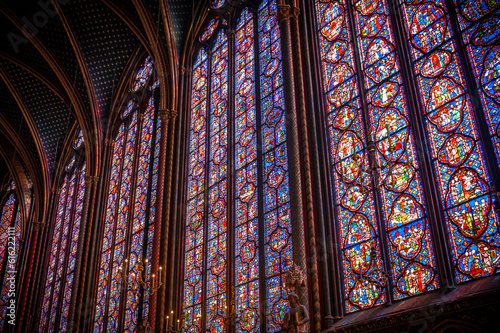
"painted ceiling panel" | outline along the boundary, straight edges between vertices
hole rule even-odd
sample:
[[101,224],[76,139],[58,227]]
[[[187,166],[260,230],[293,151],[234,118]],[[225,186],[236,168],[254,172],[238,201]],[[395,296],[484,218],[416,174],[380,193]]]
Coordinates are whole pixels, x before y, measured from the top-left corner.
[[19,92],[31,114],[38,131],[41,141],[47,157],[49,169],[52,172],[59,146],[63,141],[70,124],[73,120],[73,116],[61,100],[44,84],[29,73],[17,66],[9,64],[5,66],[16,89]]
[[[21,111],[18,107],[13,97],[9,91],[7,87],[1,79],[0,81],[0,97],[1,105],[0,110],[2,117],[6,119],[9,123],[11,127],[17,134],[18,138],[22,139],[22,140],[31,153],[37,163],[40,161],[38,155],[37,149],[31,134],[28,126],[23,116]],[[5,65],[4,61],[1,65]]]
[[181,55],[182,49],[184,42],[184,32],[187,23],[191,20],[192,14],[192,1],[178,0],[169,0],[168,3],[173,28],[177,51],[179,56]]
[[106,6],[102,2],[93,0],[73,0],[72,5],[63,10],[75,34],[83,52],[93,85],[95,90],[96,100],[101,117],[106,117],[109,112],[112,91],[120,77],[127,62],[138,42],[137,38],[128,28],[125,23]]

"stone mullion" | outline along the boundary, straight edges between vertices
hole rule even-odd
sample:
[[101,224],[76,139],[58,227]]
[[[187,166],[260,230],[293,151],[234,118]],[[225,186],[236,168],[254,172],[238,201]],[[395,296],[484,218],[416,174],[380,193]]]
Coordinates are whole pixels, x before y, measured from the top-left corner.
[[226,163],[226,179],[227,183],[226,212],[226,308],[225,312],[226,320],[226,333],[235,333],[235,322],[233,319],[236,314],[236,293],[233,287],[236,283],[235,274],[235,247],[236,243],[235,228],[235,204],[236,200],[235,191],[236,178],[235,163],[235,157],[236,153],[232,147],[235,147],[235,126],[236,128],[235,117],[236,113],[235,108],[235,99],[230,96],[236,96],[235,81],[235,49],[235,35],[234,24],[230,15],[228,18],[228,26],[232,28],[226,31],[227,39],[227,47],[228,53],[227,57],[229,65],[227,71],[227,98],[226,121],[227,125],[226,144],[226,152],[227,156]]
[[320,286],[322,299],[323,326],[328,327],[333,325],[335,320],[340,319],[341,298],[335,296],[342,294],[338,275],[340,271],[338,266],[337,251],[333,249],[336,242],[335,233],[332,229],[335,215],[331,203],[330,191],[331,187],[328,174],[328,151],[324,150],[327,145],[325,119],[320,110],[324,109],[321,98],[316,98],[315,89],[323,92],[322,81],[318,78],[321,74],[321,61],[319,56],[317,40],[315,33],[317,31],[315,7],[314,2],[302,2],[301,9],[305,11],[301,24],[301,29],[303,40],[301,45],[305,51],[303,59],[303,67],[304,81],[309,110],[306,114],[306,119],[309,123],[308,129],[310,130],[309,138],[311,147],[311,160],[314,193],[316,209],[316,223],[318,230],[318,252],[319,270],[321,274]]

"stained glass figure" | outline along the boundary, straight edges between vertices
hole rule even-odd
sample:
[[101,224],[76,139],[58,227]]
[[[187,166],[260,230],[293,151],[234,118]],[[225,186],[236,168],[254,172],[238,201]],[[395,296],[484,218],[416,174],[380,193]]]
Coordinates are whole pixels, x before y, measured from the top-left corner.
[[[500,237],[496,231],[499,224],[498,218],[492,208],[491,180],[485,164],[485,157],[472,108],[472,102],[468,94],[463,69],[457,50],[444,0],[429,0],[416,3],[401,3],[401,9],[404,15],[407,35],[410,41],[412,63],[426,121],[426,128],[430,142],[436,177],[439,183],[442,203],[446,213],[447,231],[453,259],[455,278],[459,282],[491,274],[497,270],[500,265],[499,253],[496,247],[500,245]],[[485,13],[493,11],[498,6],[486,1],[463,1],[459,10],[461,14],[473,22],[479,20]],[[478,78],[487,58],[485,46],[482,41],[473,42],[470,38],[475,33],[470,30],[463,35],[469,44],[468,50],[475,64],[480,58],[481,68],[475,73]],[[494,102],[494,96],[487,96],[488,85],[482,85],[482,102],[487,112],[492,129],[496,126],[492,122],[498,109]],[[482,25],[476,27],[476,37],[488,40],[498,33],[493,31],[489,36],[486,30],[477,35],[478,30],[486,28],[486,20]],[[466,20],[461,19],[463,29],[467,28]]]

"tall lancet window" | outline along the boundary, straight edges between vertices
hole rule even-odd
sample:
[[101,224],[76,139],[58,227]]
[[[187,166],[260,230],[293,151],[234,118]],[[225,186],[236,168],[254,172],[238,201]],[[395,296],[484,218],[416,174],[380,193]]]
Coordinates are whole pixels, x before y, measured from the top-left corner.
[[[463,43],[466,47],[467,55],[477,85],[482,107],[486,114],[490,132],[494,142],[497,158],[500,162],[500,134],[499,130],[500,118],[499,116],[500,112],[500,1],[482,0],[478,1],[466,0],[454,0],[453,2],[457,8],[458,21]],[[437,5],[444,6],[438,2]]]
[[[473,109],[471,90],[466,81],[463,64],[457,50],[457,40],[461,35],[453,36],[453,30],[444,0],[431,0],[413,4],[403,4],[401,8],[406,26],[406,35],[410,42],[411,58],[414,72],[417,79],[419,95],[425,117],[426,130],[430,139],[435,174],[441,193],[440,199],[445,212],[450,250],[453,260],[453,270],[457,283],[492,274],[500,268],[500,248],[499,219],[493,208],[494,193],[490,173],[487,168],[484,145],[478,132],[478,125]],[[476,4],[486,10],[485,6],[492,6],[492,2],[480,1]],[[490,85],[486,85],[482,91],[488,93]],[[498,58],[497,67],[493,70],[498,77]],[[491,113],[486,112],[487,118],[491,120]],[[499,82],[496,78],[497,90]]]
[[73,280],[81,223],[84,196],[85,192],[85,172],[86,168],[83,151],[84,147],[82,134],[79,130],[74,141],[72,152],[62,174],[61,184],[59,185],[56,211],[51,230],[51,240],[43,301],[41,319],[39,328],[40,332],[63,332],[67,330],[69,307],[73,290]]
[[17,260],[20,250],[19,246],[21,237],[20,231],[21,225],[21,210],[15,193],[16,185],[12,180],[0,201],[0,279],[2,287],[0,297],[0,329],[1,331],[10,317],[6,317],[11,298],[13,300],[12,291],[12,287],[16,288],[16,286],[11,284],[9,278],[16,275]]
[[153,240],[156,206],[156,190],[160,140],[160,123],[157,110],[157,95],[158,81],[154,81],[153,61],[148,57],[138,72],[130,89],[131,97],[126,103],[121,114],[121,123],[115,135],[111,153],[109,179],[106,179],[108,189],[99,266],[96,306],[94,325],[94,332],[135,332],[139,324],[148,319],[150,290],[145,290],[138,284],[141,264],[144,269],[142,276],[146,282],[150,282],[151,272],[152,238]]
[[[434,290],[441,286],[439,272],[453,271],[455,283],[492,274],[500,265],[500,236],[498,230],[498,218],[493,209],[492,183],[472,106],[457,48],[457,43],[444,1],[346,0],[330,1],[316,0],[315,12],[322,73],[323,101],[327,126],[332,188],[335,232],[341,248],[344,311],[349,313]],[[433,239],[446,239],[446,246],[439,248],[443,257],[451,256],[451,268],[447,258],[437,259]],[[436,207],[434,214],[429,214],[429,206]],[[425,146],[417,150],[416,141]]]
[[[189,129],[184,261],[183,312],[183,325],[187,332],[222,332],[226,330],[225,316],[236,315],[236,332],[279,332],[287,306],[283,275],[292,263],[287,147],[285,126],[283,80],[281,60],[280,30],[276,16],[277,8],[275,1],[262,1],[258,6],[237,8],[234,22],[213,16],[200,36],[199,48],[193,66]],[[213,1],[213,7],[225,6],[224,1]],[[234,38],[227,31],[234,31]]]

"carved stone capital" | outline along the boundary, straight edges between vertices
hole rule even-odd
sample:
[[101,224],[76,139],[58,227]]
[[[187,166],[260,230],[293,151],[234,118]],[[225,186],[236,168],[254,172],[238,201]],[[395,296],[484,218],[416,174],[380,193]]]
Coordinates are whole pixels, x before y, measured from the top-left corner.
[[289,21],[291,16],[293,15],[292,10],[290,6],[285,4],[278,4],[277,17],[279,21],[280,22],[288,20]]
[[235,34],[235,30],[231,29],[228,29],[226,33],[227,33],[227,37],[229,38],[233,38]]

